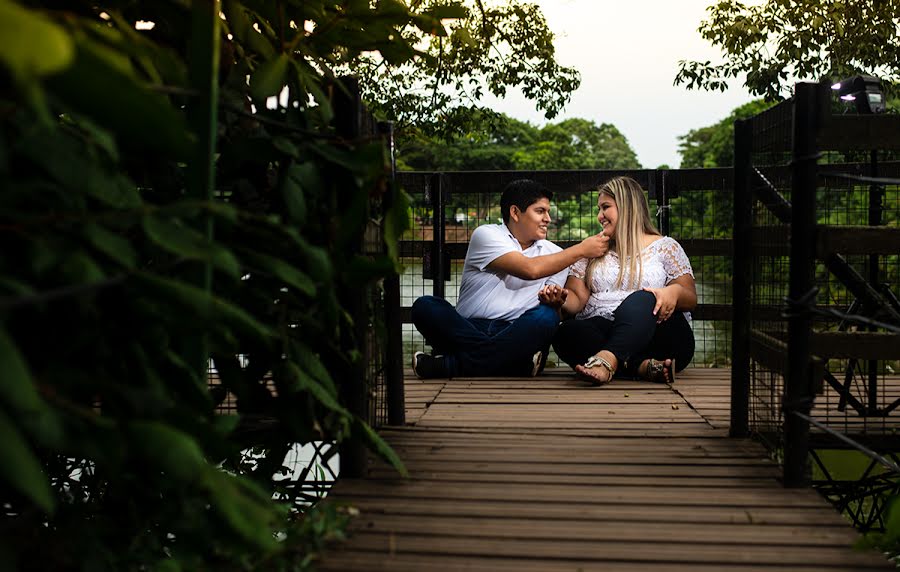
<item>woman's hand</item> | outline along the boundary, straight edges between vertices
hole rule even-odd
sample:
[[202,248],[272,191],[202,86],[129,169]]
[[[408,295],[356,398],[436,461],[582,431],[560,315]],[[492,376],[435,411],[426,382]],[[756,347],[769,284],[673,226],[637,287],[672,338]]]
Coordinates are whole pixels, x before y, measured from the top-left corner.
[[676,284],[671,284],[662,288],[650,288],[646,287],[642,290],[653,293],[656,298],[656,304],[652,313],[657,317],[657,324],[669,319],[675,311],[679,296],[678,290],[682,287]]
[[540,302],[548,305],[560,311],[568,296],[568,290],[555,284],[550,284],[545,286],[539,291],[538,295]]

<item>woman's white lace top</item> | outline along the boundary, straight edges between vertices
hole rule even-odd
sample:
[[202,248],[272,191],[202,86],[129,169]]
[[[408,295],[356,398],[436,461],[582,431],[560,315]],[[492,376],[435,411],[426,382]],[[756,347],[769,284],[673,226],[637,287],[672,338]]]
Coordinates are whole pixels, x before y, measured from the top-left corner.
[[[615,286],[620,269],[620,261],[616,252],[610,251],[594,269],[591,288],[592,293],[584,309],[575,318],[584,319],[600,316],[613,321],[615,310],[626,297],[638,289],[633,287],[627,269],[621,285],[617,290]],[[690,262],[681,245],[675,240],[669,237],[663,237],[646,246],[641,252],[642,263],[641,282],[640,287],[651,287],[656,288],[666,286],[675,279],[686,274],[694,276]],[[569,275],[584,281],[588,259],[581,259],[570,267]],[[685,311],[685,315],[690,321],[690,314]]]

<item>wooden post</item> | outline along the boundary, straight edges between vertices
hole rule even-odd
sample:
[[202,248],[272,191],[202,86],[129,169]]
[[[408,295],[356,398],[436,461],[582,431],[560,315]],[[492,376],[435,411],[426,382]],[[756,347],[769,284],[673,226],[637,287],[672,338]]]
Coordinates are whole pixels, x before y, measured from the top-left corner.
[[733,234],[732,327],[732,359],[731,380],[730,433],[731,437],[747,437],[749,432],[750,354],[752,255],[751,242],[753,199],[751,192],[750,176],[752,165],[752,124],[750,120],[736,120],[734,126],[734,185]]
[[[885,192],[882,186],[874,183],[869,187],[868,200],[868,225],[873,226],[878,226],[882,224],[882,212],[884,208],[884,200]],[[867,360],[867,371],[868,401],[866,409],[867,414],[871,416],[879,416],[878,397],[878,360]],[[875,290],[879,290],[880,277],[879,256],[877,253],[868,256],[868,281]],[[871,177],[878,177],[878,151],[873,149],[870,153]],[[877,331],[876,327],[869,327],[867,331]]]
[[[400,292],[400,277],[393,271],[384,281],[384,298],[386,339],[384,356],[385,364],[385,389],[387,404],[387,425],[400,426],[405,425],[405,403],[403,371],[402,324],[400,314],[401,297]],[[396,165],[393,122],[379,122],[378,129],[388,147],[390,158],[390,175],[391,183],[382,203],[383,211],[386,215],[394,203],[396,188],[395,184],[396,174]]]
[[[362,130],[362,116],[363,108],[357,78],[343,76],[340,80],[347,92],[335,88],[333,97],[334,121],[337,133],[347,141],[355,141],[360,137]],[[368,320],[367,289],[344,284],[339,293],[339,298],[349,314],[353,317],[355,326],[352,335],[342,333],[341,343],[346,352],[365,349],[357,345],[365,345]],[[350,413],[366,422],[372,421],[368,418],[368,398],[366,384],[367,361],[363,358],[352,364],[340,375],[340,389],[343,402]],[[367,468],[367,451],[361,435],[354,431],[340,445],[340,463],[342,476],[357,478],[365,475]],[[362,252],[363,235],[360,231],[359,242],[354,247],[357,251],[346,254],[350,256]]]
[[[789,298],[799,300],[810,292],[814,285],[815,249],[815,201],[817,156],[816,133],[819,101],[818,84],[800,83],[796,85],[793,110],[792,183],[791,199],[792,207],[789,283]],[[808,458],[809,424],[807,420],[793,414],[796,410],[808,415],[812,406],[810,351],[811,316],[802,312],[794,312],[788,321],[788,369],[785,380],[785,393],[783,399],[785,453],[784,466],[784,486],[789,487],[807,487],[809,480]]]
[[445,230],[444,207],[445,201],[443,183],[444,177],[442,173],[436,173],[432,176],[430,187],[433,218],[433,240],[431,254],[431,258],[433,285],[433,296],[445,299],[445,282],[447,278],[445,259],[446,255],[445,248]]

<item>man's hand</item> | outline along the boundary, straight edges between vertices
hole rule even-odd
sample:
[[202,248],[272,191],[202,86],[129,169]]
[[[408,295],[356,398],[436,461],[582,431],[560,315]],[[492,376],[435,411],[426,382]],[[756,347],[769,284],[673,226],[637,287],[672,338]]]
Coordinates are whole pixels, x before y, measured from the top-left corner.
[[642,290],[653,293],[656,298],[656,304],[652,313],[657,317],[657,324],[669,319],[673,314],[675,310],[679,295],[677,289],[681,287],[677,285],[671,285],[663,288],[650,288],[646,287]]
[[582,241],[580,244],[583,250],[583,257],[588,258],[596,258],[604,256],[609,251],[609,237],[601,233],[594,235],[592,235]]
[[545,286],[539,291],[538,295],[540,302],[548,305],[558,310],[561,309],[568,296],[568,290],[555,284],[550,284]]

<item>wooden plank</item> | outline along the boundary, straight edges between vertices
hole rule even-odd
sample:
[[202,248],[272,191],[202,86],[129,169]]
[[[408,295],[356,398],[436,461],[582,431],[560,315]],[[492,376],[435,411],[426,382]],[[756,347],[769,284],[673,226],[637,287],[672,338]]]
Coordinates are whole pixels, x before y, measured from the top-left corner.
[[817,145],[820,149],[830,151],[857,150],[900,150],[900,116],[883,114],[873,115],[854,115],[831,115],[818,135]]
[[695,523],[689,527],[672,526],[669,522],[641,522],[613,519],[601,522],[572,519],[554,519],[547,527],[525,518],[456,516],[435,520],[420,519],[417,515],[363,515],[353,523],[352,531],[384,532],[400,534],[420,534],[449,537],[478,535],[497,539],[580,540],[591,542],[621,541],[626,542],[644,538],[662,542],[727,544],[742,543],[750,545],[783,546],[796,546],[799,540],[803,546],[832,546],[838,544],[851,545],[857,536],[845,526],[818,527],[810,531],[807,527],[778,525],[760,527],[749,524],[737,524],[727,527],[713,523]]
[[513,503],[490,500],[470,500],[435,498],[410,498],[398,503],[396,499],[371,496],[359,496],[352,499],[340,499],[363,513],[420,515],[424,518],[442,518],[450,516],[481,518],[502,515],[511,518],[522,518],[537,521],[568,519],[576,519],[591,522],[662,522],[677,526],[691,525],[697,523],[709,523],[724,527],[732,525],[752,525],[762,527],[773,525],[782,525],[802,527],[814,530],[823,527],[842,527],[852,532],[844,519],[837,513],[824,505],[816,507],[797,507],[789,511],[779,507],[733,506],[696,506],[688,510],[678,507],[639,504],[629,505],[612,505],[572,503]]
[[[432,556],[416,554],[388,554],[350,551],[332,555],[316,567],[321,570],[364,570],[368,572],[420,572],[428,570],[478,572],[566,572],[596,570],[607,572],[645,572],[649,569],[647,563],[623,562],[588,562],[572,557],[553,560],[528,558],[509,558],[493,557],[489,558],[443,555]],[[762,567],[756,565],[701,563],[673,563],[662,565],[656,564],[652,569],[668,572],[776,572],[822,572],[823,568],[816,564],[807,565],[801,564],[786,566],[779,565]],[[859,572],[856,566],[835,566],[827,567],[828,572]]]
[[891,360],[900,358],[900,334],[896,334],[880,332],[812,332],[810,341],[813,353],[826,358],[849,358],[853,357],[864,360]]
[[587,387],[563,367],[536,378],[471,378],[442,381],[441,390],[421,395],[417,406],[424,412],[414,427],[384,429],[382,434],[407,465],[411,478],[402,479],[382,461],[371,461],[366,479],[341,479],[328,497],[357,508],[362,514],[352,525],[348,543],[328,552],[320,568],[327,570],[567,570],[739,570],[759,572],[778,570],[856,570],[890,567],[879,554],[852,551],[856,533],[812,490],[784,490],[776,480],[780,473],[758,443],[745,439],[727,439],[729,369],[685,370],[674,387],[621,380],[600,388]]
[[673,562],[696,563],[775,565],[816,564],[825,569],[831,566],[856,566],[860,569],[886,569],[885,560],[871,554],[854,551],[849,543],[843,546],[782,546],[768,545],[763,547],[743,544],[722,545],[712,544],[687,544],[649,540],[580,542],[576,540],[557,539],[551,540],[434,536],[419,534],[386,534],[360,530],[353,535],[354,550],[398,554],[478,555],[487,558],[528,556],[534,558],[567,559],[576,554],[579,559],[589,562],[639,562],[648,565],[665,565]]
[[622,485],[615,487],[587,487],[532,484],[526,485],[499,485],[488,483],[445,483],[437,490],[431,483],[399,480],[387,481],[344,479],[332,489],[333,494],[346,498],[375,495],[385,498],[436,498],[466,500],[485,500],[545,502],[562,502],[592,504],[618,504],[623,505],[650,504],[685,507],[729,505],[790,508],[797,507],[824,507],[824,500],[812,490],[786,489],[774,486],[727,491],[659,484],[655,487],[631,487]]
[[[625,476],[631,486],[654,486],[659,483],[661,475],[648,476],[643,467],[635,467],[631,474],[600,475],[595,472],[585,475],[562,474],[558,471],[539,472],[536,467],[525,473],[509,471],[507,466],[498,466],[496,472],[490,472],[481,467],[474,467],[468,472],[447,471],[445,462],[430,469],[422,467],[423,463],[417,463],[415,468],[407,467],[411,478],[422,481],[429,481],[438,486],[443,482],[491,483],[580,485],[593,486],[610,486],[620,484]],[[752,487],[771,483],[776,476],[771,474],[754,478],[743,475],[722,477],[696,476],[675,476],[667,473],[663,476],[678,486],[685,486],[711,488],[733,488]],[[367,478],[379,480],[388,480],[397,478],[396,470],[390,467],[369,470]]]
[[851,226],[817,225],[816,229],[817,247],[817,257],[823,259],[834,252],[844,255],[866,255],[871,254],[894,255],[900,251],[900,227],[874,226]]

